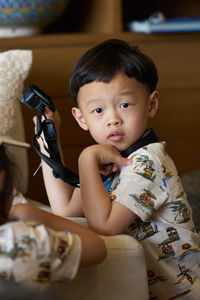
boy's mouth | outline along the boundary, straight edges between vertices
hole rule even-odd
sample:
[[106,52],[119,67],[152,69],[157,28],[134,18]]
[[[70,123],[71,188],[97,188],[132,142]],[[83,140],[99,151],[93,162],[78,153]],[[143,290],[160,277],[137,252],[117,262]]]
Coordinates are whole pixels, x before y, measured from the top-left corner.
[[123,134],[119,132],[112,132],[108,137],[109,140],[113,142],[120,142],[123,138]]

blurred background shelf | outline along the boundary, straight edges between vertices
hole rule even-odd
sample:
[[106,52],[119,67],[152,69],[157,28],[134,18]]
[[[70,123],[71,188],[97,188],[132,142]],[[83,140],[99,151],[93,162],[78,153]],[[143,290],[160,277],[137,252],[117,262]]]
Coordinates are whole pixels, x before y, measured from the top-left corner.
[[175,0],[171,1],[149,0],[71,0],[62,15],[53,23],[45,28],[45,33],[73,33],[77,32],[100,33],[118,33],[122,31],[127,31],[127,23],[128,23],[134,20],[142,20],[147,18],[157,11],[162,11],[167,18],[182,17],[200,17],[200,1],[196,0]]

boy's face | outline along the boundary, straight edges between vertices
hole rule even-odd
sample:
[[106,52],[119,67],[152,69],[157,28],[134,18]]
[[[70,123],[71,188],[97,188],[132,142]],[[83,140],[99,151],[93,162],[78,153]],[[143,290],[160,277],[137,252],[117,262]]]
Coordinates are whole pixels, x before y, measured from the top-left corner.
[[83,130],[89,130],[94,140],[99,144],[110,144],[120,151],[124,150],[139,139],[146,129],[149,117],[153,117],[156,113],[158,105],[158,92],[155,91],[150,95],[146,87],[133,78],[131,78],[120,72],[108,83],[105,83],[96,81],[86,84],[80,88],[78,95],[79,108],[73,108],[71,112]]

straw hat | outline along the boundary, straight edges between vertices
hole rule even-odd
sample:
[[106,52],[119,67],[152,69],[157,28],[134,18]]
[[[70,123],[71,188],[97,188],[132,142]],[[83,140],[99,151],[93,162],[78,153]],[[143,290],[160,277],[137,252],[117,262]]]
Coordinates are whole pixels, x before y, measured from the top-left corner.
[[16,165],[18,172],[18,176],[16,176],[16,186],[19,191],[24,194],[26,193],[28,185],[28,158],[26,149],[25,136],[24,124],[20,100],[19,102],[20,96],[23,90],[24,82],[28,75],[32,64],[32,50],[27,50],[16,49],[0,52],[0,144],[6,144],[6,151]]

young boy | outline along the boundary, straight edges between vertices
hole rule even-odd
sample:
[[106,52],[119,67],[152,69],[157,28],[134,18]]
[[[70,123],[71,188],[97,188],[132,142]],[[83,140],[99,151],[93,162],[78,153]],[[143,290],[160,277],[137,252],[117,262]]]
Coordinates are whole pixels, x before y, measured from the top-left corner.
[[[124,41],[116,40],[107,40],[88,51],[82,56],[73,69],[70,82],[70,91],[78,107],[72,108],[72,113],[81,128],[89,131],[97,144],[88,147],[81,152],[79,160],[80,189],[72,187],[58,179],[53,178],[51,170],[47,165],[43,164],[44,179],[51,206],[54,213],[67,216],[85,215],[89,226],[98,233],[108,235],[113,235],[126,232],[141,241],[145,251],[148,272],[150,293],[152,299],[199,299],[200,295],[200,259],[199,236],[193,232],[194,226],[191,215],[191,210],[188,203],[174,164],[166,152],[166,146],[165,142],[159,142],[152,130],[148,130],[148,119],[154,117],[157,111],[159,94],[156,90],[156,85],[158,80],[156,67],[149,57],[140,52],[137,47],[132,47]],[[47,117],[53,119],[59,132],[60,121],[57,113],[53,114],[47,110]],[[100,174],[108,175],[107,179],[103,182]]]

